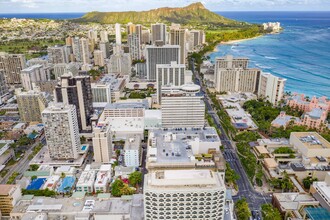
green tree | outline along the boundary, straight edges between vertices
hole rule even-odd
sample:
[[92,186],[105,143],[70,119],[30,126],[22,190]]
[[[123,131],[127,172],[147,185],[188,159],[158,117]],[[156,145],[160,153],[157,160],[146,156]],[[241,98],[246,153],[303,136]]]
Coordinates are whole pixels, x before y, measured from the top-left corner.
[[251,211],[250,210],[247,201],[246,203],[246,198],[243,198],[243,199],[236,201],[235,205],[235,209],[236,215],[238,220],[248,220],[251,215]]
[[67,175],[63,172],[62,171],[60,178],[64,179],[66,176]]
[[85,136],[81,136],[80,139],[80,140],[82,144],[86,143],[86,137]]
[[138,171],[136,171],[130,174],[128,179],[130,184],[133,186],[137,186],[135,187],[138,188],[138,186],[142,181],[142,173]]
[[225,180],[227,184],[232,184],[236,185],[236,181],[241,177],[232,169],[231,168],[228,162],[226,164],[225,176]]
[[111,194],[116,197],[120,197],[122,195],[122,191],[121,190],[124,186],[124,184],[122,180],[118,179],[114,181],[114,182],[111,186]]
[[318,179],[317,178],[307,177],[303,179],[303,184],[305,189],[310,189],[310,187],[314,181],[318,181]]
[[282,216],[281,215],[277,208],[275,208],[270,204],[263,204],[261,207],[261,211],[263,219],[266,220],[282,220]]
[[31,177],[31,180],[33,180],[37,179],[37,176],[35,175]]
[[37,171],[39,167],[39,165],[35,164],[31,164],[30,166],[30,170],[33,171]]

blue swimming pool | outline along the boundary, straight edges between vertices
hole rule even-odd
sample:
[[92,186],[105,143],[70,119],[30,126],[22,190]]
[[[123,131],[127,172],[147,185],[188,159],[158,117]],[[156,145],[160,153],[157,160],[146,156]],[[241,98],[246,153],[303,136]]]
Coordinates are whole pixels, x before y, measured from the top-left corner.
[[81,148],[82,151],[85,151],[87,147],[86,145],[83,145]]
[[31,181],[31,182],[26,189],[29,190],[39,190],[44,183],[45,183],[47,179],[45,178],[38,178]]
[[72,188],[75,181],[75,177],[71,176],[69,176],[65,177],[62,181],[61,184],[57,190],[60,193],[64,193],[69,192]]

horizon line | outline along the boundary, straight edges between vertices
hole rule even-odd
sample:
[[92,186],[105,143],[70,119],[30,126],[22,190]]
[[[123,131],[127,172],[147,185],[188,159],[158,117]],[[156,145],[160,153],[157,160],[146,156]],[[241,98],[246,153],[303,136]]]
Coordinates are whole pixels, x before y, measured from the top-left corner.
[[[263,10],[265,11],[259,10],[254,10],[249,11],[241,10],[226,10],[224,11],[211,11],[214,12],[330,12],[330,10],[299,10],[295,11],[291,10],[273,10],[275,11],[267,10]],[[99,12],[106,12],[104,13],[111,12],[131,12],[129,11],[97,11],[79,12],[63,12],[59,11],[57,12],[0,12],[0,14],[48,14],[65,13],[82,13]],[[140,11],[135,11],[138,12]]]

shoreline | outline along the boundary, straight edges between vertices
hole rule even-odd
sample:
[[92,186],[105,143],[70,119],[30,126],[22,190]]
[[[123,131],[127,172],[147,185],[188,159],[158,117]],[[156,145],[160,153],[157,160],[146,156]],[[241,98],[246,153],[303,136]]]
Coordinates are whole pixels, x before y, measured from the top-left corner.
[[238,43],[250,40],[253,40],[264,36],[266,35],[262,34],[261,35],[249,38],[234,40],[226,41],[222,41],[215,46],[213,50],[206,53],[205,56],[207,56],[211,54],[212,53],[218,52],[218,47],[221,45],[229,45]]

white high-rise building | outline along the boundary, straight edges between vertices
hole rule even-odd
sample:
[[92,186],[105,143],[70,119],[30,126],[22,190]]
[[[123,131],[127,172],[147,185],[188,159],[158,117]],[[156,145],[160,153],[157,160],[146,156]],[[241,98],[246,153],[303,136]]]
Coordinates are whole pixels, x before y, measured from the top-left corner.
[[272,104],[277,105],[283,99],[284,93],[284,88],[286,80],[286,79],[281,78],[273,75],[269,73],[261,73],[260,79],[259,82],[259,87],[258,96],[266,98],[266,100],[270,101]]
[[98,41],[98,32],[95,30],[89,30],[87,34],[88,39],[92,42],[94,43]]
[[166,44],[166,25],[161,23],[156,23],[158,24],[152,24],[151,27],[151,31],[152,35],[151,40],[152,40],[152,44],[155,44],[157,42],[163,42],[163,44]]
[[121,25],[117,23],[115,25],[115,31],[116,41],[116,45],[121,45],[122,41],[121,32]]
[[4,71],[3,69],[0,69],[0,104],[2,104],[2,97],[9,92],[8,89],[7,85],[6,84],[5,78]]
[[151,38],[150,30],[142,30],[141,43],[144,44],[150,44],[151,40],[150,38]]
[[192,81],[192,72],[187,70],[186,69],[185,64],[176,64],[178,63],[174,61],[170,63],[172,64],[158,64],[156,67],[157,71],[156,80],[157,84],[158,104],[160,101],[161,87],[165,85],[167,85],[180,86],[184,84],[191,83]]
[[101,42],[109,42],[108,36],[108,32],[106,31],[101,31],[100,34]]
[[146,58],[147,74],[147,79],[153,81],[157,80],[156,79],[156,68],[157,64],[169,64],[173,61],[175,61],[179,64],[181,63],[180,60],[180,46],[178,45],[169,45],[159,46],[147,45],[145,49]]
[[171,29],[170,32],[170,44],[173,45],[179,45],[180,47],[180,63],[183,64],[185,63],[187,55],[187,30],[185,29]]
[[110,163],[111,161],[113,151],[112,148],[112,144],[110,127],[106,124],[97,124],[93,129],[93,137],[92,139],[93,143],[94,155],[94,159],[96,163]]
[[75,62],[72,62],[68,64],[63,63],[54,65],[54,69],[53,73],[56,80],[59,76],[60,77],[65,74],[71,73],[73,76],[77,76],[79,73],[80,66],[79,64]]
[[80,141],[78,123],[75,105],[68,105],[61,103],[54,103],[51,105],[42,112],[42,120],[45,127],[45,135],[50,156],[53,159],[75,159],[78,157],[78,153],[80,146]]
[[103,53],[101,50],[95,50],[94,53],[94,65],[101,67],[103,67],[105,65]]
[[152,171],[145,175],[144,186],[144,206],[145,220],[174,219],[196,219],[219,220],[224,220],[224,210],[226,193],[226,189],[224,181],[224,176],[220,173],[205,169],[206,170],[164,170]]
[[215,66],[215,78],[214,82],[216,91],[219,92],[246,92],[257,93],[259,84],[258,84],[261,72],[260,69],[252,68],[248,68],[248,58],[233,58],[233,56],[227,56],[225,57],[217,58]]
[[87,39],[83,38],[81,38],[80,41],[80,45],[81,49],[80,49],[82,56],[82,62],[85,64],[90,64],[90,56],[89,43]]
[[69,55],[67,46],[54,46],[52,47],[48,47],[47,51],[48,55],[48,62],[53,64],[62,63],[68,63],[69,61]]
[[72,38],[72,47],[74,58],[75,56],[75,61],[80,62],[82,62],[82,53],[81,48],[80,41],[79,37],[76,37]]
[[110,46],[109,42],[103,42],[101,41],[99,45],[101,51],[102,51],[104,59],[105,58],[109,58],[110,54]]
[[101,83],[92,83],[91,86],[93,98],[93,107],[96,108],[103,108],[109,103],[111,103],[111,84],[109,83],[103,83],[99,82]]
[[128,36],[128,42],[129,50],[132,60],[137,60],[141,59],[141,51],[140,38],[137,33],[133,33],[129,35]]
[[123,75],[130,75],[131,71],[131,57],[129,53],[117,53],[110,56],[110,57],[108,69],[108,73],[112,74],[113,73]]
[[165,128],[200,128],[204,127],[205,121],[205,104],[203,101],[203,96],[199,94],[200,90],[200,86],[193,84],[186,84],[181,86],[163,86],[162,89],[161,99],[162,121],[162,126]]
[[43,65],[33,65],[35,66],[31,66],[22,70],[20,76],[21,74],[21,82],[23,87],[26,91],[33,90],[33,83],[43,81],[47,81],[47,76]]

